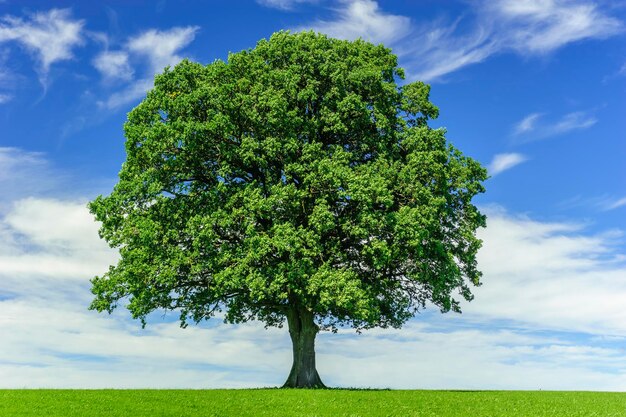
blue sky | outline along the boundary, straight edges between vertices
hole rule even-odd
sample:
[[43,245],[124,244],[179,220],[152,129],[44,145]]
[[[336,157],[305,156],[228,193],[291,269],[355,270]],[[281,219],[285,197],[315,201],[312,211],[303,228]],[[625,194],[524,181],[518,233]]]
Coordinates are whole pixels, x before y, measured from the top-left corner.
[[156,73],[186,57],[204,63],[226,58],[228,53],[255,46],[256,41],[282,29],[311,29],[344,39],[362,38],[392,47],[409,79],[431,83],[431,100],[440,107],[440,118],[432,124],[447,127],[449,141],[490,169],[487,192],[475,201],[488,216],[488,227],[479,232],[485,244],[478,258],[485,282],[461,315],[441,315],[432,307],[398,330],[373,330],[357,336],[350,331],[318,336],[318,369],[328,385],[409,388],[556,389],[626,390],[626,224],[626,166],[622,161],[626,154],[626,2],[620,1],[557,0],[377,1],[372,0],[128,1],[91,2],[0,0],[0,345],[0,387],[234,387],[279,385],[287,375],[292,354],[286,329],[264,330],[262,324],[224,325],[218,320],[180,330],[172,313],[155,315],[144,331],[122,309],[109,317],[89,311],[89,278],[104,271],[118,256],[97,237],[97,227],[85,207],[86,202],[111,189],[124,158],[122,126],[127,112],[141,100]]

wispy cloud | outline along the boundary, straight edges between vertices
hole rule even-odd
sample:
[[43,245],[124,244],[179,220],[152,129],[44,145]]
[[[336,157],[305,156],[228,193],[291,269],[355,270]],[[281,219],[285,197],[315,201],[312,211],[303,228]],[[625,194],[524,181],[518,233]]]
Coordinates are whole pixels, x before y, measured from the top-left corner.
[[610,81],[614,79],[626,76],[626,62],[620,66],[618,70],[608,74],[602,79],[603,83],[609,82]]
[[533,113],[525,117],[513,126],[513,133],[520,141],[531,141],[561,135],[572,131],[586,129],[591,127],[597,123],[596,117],[585,111],[577,111],[566,114],[560,118],[555,120],[546,120],[543,114],[537,113]]
[[153,79],[147,78],[141,78],[143,79],[133,80],[131,84],[119,91],[110,94],[106,100],[96,102],[101,107],[109,109],[116,109],[134,102],[142,98],[151,87],[153,87]]
[[52,192],[66,179],[65,175],[52,167],[42,153],[25,151],[21,149],[9,147],[0,147],[0,189],[2,189],[0,196],[0,213],[11,202],[17,199],[26,197],[33,194],[44,195],[48,195]]
[[418,38],[421,42],[402,43],[397,46],[397,52],[409,71],[409,78],[430,82],[438,80],[443,76],[456,71],[466,66],[478,63],[483,61],[496,52],[499,48],[497,39],[493,39],[493,32],[487,27],[478,26],[471,30],[460,33],[458,28],[461,22],[458,18],[453,24],[440,19],[432,23],[423,24],[415,28],[415,34],[411,38]]
[[[100,106],[111,109],[115,109],[141,98],[153,84],[153,78],[155,74],[160,72],[167,66],[174,66],[184,58],[178,53],[193,41],[199,28],[194,26],[176,27],[164,31],[152,29],[144,32],[134,37],[129,38],[123,49],[116,51],[106,51],[101,53],[94,62],[97,69],[106,77],[129,81],[129,85],[121,90],[110,95],[108,99],[99,102]],[[131,60],[143,66],[144,70],[141,77],[133,78],[134,69],[131,65]],[[103,63],[111,56],[115,58],[114,62]]]
[[47,80],[47,75],[52,64],[59,61],[73,59],[73,48],[84,44],[83,32],[84,20],[73,20],[70,9],[53,9],[47,12],[39,12],[29,15],[27,19],[10,16],[4,16],[0,21],[0,42],[14,41],[19,43],[35,56],[39,64],[39,73],[40,81],[45,87]]
[[84,196],[99,192],[103,189],[108,189],[111,185],[111,179],[86,178],[82,175],[76,175],[72,171],[62,169],[51,163],[44,153],[31,151],[13,147],[0,147],[0,190],[0,214],[7,211],[15,201],[25,199],[31,196],[42,198],[76,199]]
[[321,0],[257,0],[257,3],[264,6],[284,10],[291,10],[299,4],[310,3],[317,3]]
[[10,101],[14,98],[13,90],[15,89],[17,82],[16,83],[18,76],[8,69],[10,60],[8,47],[3,49],[0,49],[0,104],[6,103]]
[[489,164],[488,171],[491,176],[495,176],[502,172],[522,163],[526,161],[527,157],[521,154],[517,153],[505,153],[501,154],[496,154],[493,159],[491,163]]
[[552,51],[570,43],[585,39],[595,38],[600,39],[614,35],[623,29],[623,25],[618,19],[611,17],[600,11],[598,3],[582,0],[501,0],[485,2],[482,11],[487,13],[489,19],[495,17],[502,26],[499,30],[507,41],[511,42],[510,47],[524,53],[543,53]]
[[565,133],[573,130],[584,129],[588,128],[592,126],[597,123],[597,119],[590,115],[585,112],[579,112],[581,111],[567,114],[561,119],[554,124],[549,130],[550,135],[555,135]]
[[295,30],[312,30],[324,33],[334,37],[353,40],[360,38],[376,43],[392,44],[409,34],[411,30],[411,21],[408,17],[386,13],[381,9],[375,0],[351,0],[340,2],[340,6],[335,9],[336,14],[334,20],[319,20],[307,25],[303,25]]
[[532,113],[525,117],[519,122],[514,126],[514,134],[520,134],[532,131],[535,129],[537,121],[541,115],[540,113]]
[[558,204],[558,208],[567,210],[575,208],[583,208],[587,210],[592,210],[604,212],[626,207],[626,197],[617,197],[613,194],[612,196],[607,194],[595,196],[584,196],[580,194],[562,201]]
[[459,29],[458,20],[454,25],[443,21],[422,25],[417,31],[427,42],[415,42],[414,45],[403,48],[408,59],[416,69],[414,78],[426,80],[436,80],[452,72],[468,65],[480,62],[495,54],[510,51],[526,56],[533,56],[547,54],[574,42],[589,39],[602,39],[615,35],[624,29],[621,21],[605,13],[598,4],[584,0],[496,0],[476,2],[475,15],[464,27],[464,32]]
[[621,197],[623,198],[615,199],[607,199],[603,200],[601,204],[601,208],[606,211],[617,209],[626,206],[626,197]]

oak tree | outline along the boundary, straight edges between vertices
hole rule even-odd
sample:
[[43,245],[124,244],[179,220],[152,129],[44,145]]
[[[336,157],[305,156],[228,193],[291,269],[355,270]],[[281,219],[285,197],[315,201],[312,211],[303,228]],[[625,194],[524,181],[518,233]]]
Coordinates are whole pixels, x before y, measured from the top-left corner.
[[92,309],[111,312],[122,299],[133,317],[145,321],[148,314],[159,309],[180,311],[181,326],[206,320],[219,312],[228,324],[257,320],[268,326],[288,326],[293,346],[293,364],[285,387],[323,387],[315,365],[314,339],[319,331],[350,327],[360,330],[376,327],[399,327],[429,303],[443,311],[460,311],[459,299],[471,300],[470,286],[480,284],[475,255],[481,243],[474,233],[486,220],[470,200],[482,191],[487,170],[447,142],[444,129],[429,128],[428,121],[438,116],[438,109],[429,100],[429,86],[421,82],[402,83],[403,73],[390,49],[360,40],[347,42],[311,32],[296,33],[280,32],[250,48],[204,66],[186,60],[156,76],[154,87],[140,104],[130,112],[125,126],[126,158],[113,191],[90,202],[90,210],[101,223],[100,236],[121,253],[118,263],[92,281]]

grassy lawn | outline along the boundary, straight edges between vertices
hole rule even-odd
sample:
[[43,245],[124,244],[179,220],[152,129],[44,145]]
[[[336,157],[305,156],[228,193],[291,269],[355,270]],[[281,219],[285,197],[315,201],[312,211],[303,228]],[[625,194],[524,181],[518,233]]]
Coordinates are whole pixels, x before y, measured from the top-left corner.
[[425,416],[434,417],[463,416],[479,417],[516,416],[541,417],[545,416],[582,417],[601,417],[626,416],[626,393],[513,391],[451,391],[297,390],[260,389],[256,390],[0,390],[0,416],[201,416]]

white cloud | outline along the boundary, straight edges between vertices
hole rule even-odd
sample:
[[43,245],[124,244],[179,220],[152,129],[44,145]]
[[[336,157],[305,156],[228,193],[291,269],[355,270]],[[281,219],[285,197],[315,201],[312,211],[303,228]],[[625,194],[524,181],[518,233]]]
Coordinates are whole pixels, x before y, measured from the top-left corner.
[[127,81],[132,79],[134,71],[130,66],[128,53],[124,51],[103,51],[94,58],[93,64],[96,68],[106,79],[113,80],[118,79]]
[[282,342],[288,337],[284,331],[274,330],[265,331],[262,326],[246,325],[180,329],[176,323],[155,323],[142,331],[136,323],[129,323],[118,316],[110,317],[87,311],[89,297],[87,289],[83,287],[83,291],[77,291],[71,295],[53,294],[61,299],[46,307],[45,300],[29,299],[12,299],[0,302],[0,328],[4,336],[0,343],[3,350],[3,360],[0,364],[0,387],[57,387],[124,388],[155,387],[194,388],[211,387],[215,388],[277,385],[280,380],[277,374],[288,373],[288,352]]
[[0,93],[0,104],[4,104],[12,100],[13,98],[13,96],[8,94]]
[[69,9],[53,9],[47,12],[38,12],[33,14],[26,20],[11,16],[4,16],[0,23],[0,42],[15,41],[19,43],[35,56],[39,62],[40,81],[44,84],[50,67],[55,62],[72,59],[73,55],[72,51],[75,47],[84,44],[82,33],[84,20],[75,20],[71,18],[71,13]]
[[580,225],[569,223],[547,223],[509,215],[500,211],[490,211],[488,215],[488,227],[479,233],[484,242],[484,247],[479,254],[479,265],[484,273],[484,285],[476,290],[476,299],[465,307],[465,313],[491,320],[508,319],[539,329],[553,329],[602,335],[615,335],[626,336],[626,312],[623,308],[623,301],[626,297],[626,269],[624,263],[625,256],[620,246],[621,232],[611,231],[601,234],[586,233]]
[[416,29],[416,33],[423,41],[400,45],[401,56],[407,62],[413,78],[429,81],[437,80],[448,74],[468,65],[481,62],[494,54],[510,51],[526,56],[533,56],[549,53],[574,42],[589,39],[603,39],[614,35],[622,31],[623,25],[619,20],[604,13],[599,5],[585,0],[498,0],[477,2],[475,17],[462,26],[459,21],[451,25],[441,21],[423,25]]
[[29,280],[29,291],[42,288],[44,292],[39,292],[39,296],[45,295],[45,291],[58,284],[57,280],[85,280],[99,273],[116,259],[115,253],[102,241],[98,240],[97,225],[87,210],[85,201],[73,201],[29,197],[14,202],[10,210],[3,216],[0,226],[4,239],[0,246],[0,268],[2,279],[1,291],[20,294],[24,289],[24,279]]
[[[90,250],[103,245],[94,243],[94,236],[97,236],[97,226],[92,217],[86,209],[86,202],[75,202],[69,203],[65,201],[53,199],[41,199],[31,197],[16,201],[10,213],[5,216],[5,222],[16,232],[26,237],[31,243],[48,250],[60,250],[64,252],[71,249]],[[51,222],[51,218],[56,220]]]
[[312,30],[324,33],[332,37],[354,40],[360,37],[374,43],[392,43],[408,35],[412,26],[409,17],[384,13],[375,0],[351,0],[341,2],[341,6],[336,9],[336,19],[331,21],[320,20],[308,25],[304,25],[295,30]]
[[[100,106],[111,109],[115,109],[133,102],[140,98],[152,87],[154,75],[163,71],[166,66],[174,66],[184,58],[178,54],[181,50],[193,41],[199,28],[194,26],[176,27],[163,31],[152,29],[130,38],[122,51],[105,52],[113,55],[120,61],[121,65],[111,69],[110,73],[123,74],[129,75],[130,67],[128,63],[130,58],[136,61],[142,61],[147,64],[143,76],[131,80],[128,86],[112,94],[105,100],[99,102]],[[107,74],[106,70],[101,72]]]
[[148,59],[151,65],[151,70],[156,73],[161,71],[167,66],[172,66],[184,59],[176,53],[193,41],[199,28],[195,26],[188,27],[175,27],[165,31],[161,31],[152,29],[130,39],[127,44],[127,48],[129,52],[144,56]]
[[556,120],[546,121],[542,114],[537,113],[533,113],[525,117],[513,127],[514,135],[518,136],[522,141],[530,141],[564,134],[576,130],[588,129],[597,123],[597,119],[588,112],[580,111],[568,113]]
[[299,4],[310,3],[318,3],[320,0],[257,0],[257,3],[264,6],[284,10],[292,10],[295,6]]
[[[626,368],[622,362],[626,353],[620,348],[598,348],[585,342],[575,343],[561,339],[555,335],[548,336],[535,334],[521,328],[490,330],[475,328],[454,327],[452,323],[462,321],[454,316],[443,320],[449,325],[441,327],[424,324],[425,320],[433,321],[433,317],[420,320],[414,320],[400,330],[384,330],[365,333],[359,337],[351,336],[323,335],[318,342],[320,354],[318,367],[322,377],[333,384],[354,387],[376,387],[434,389],[527,389],[570,390],[574,389],[621,390],[626,386]],[[609,368],[612,372],[597,370]]]
[[517,165],[518,165],[527,160],[527,157],[521,154],[517,153],[506,153],[502,154],[496,154],[493,159],[491,163],[489,164],[488,171],[491,176],[494,176]]

